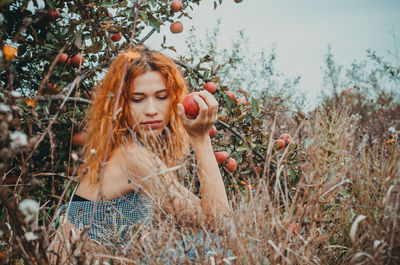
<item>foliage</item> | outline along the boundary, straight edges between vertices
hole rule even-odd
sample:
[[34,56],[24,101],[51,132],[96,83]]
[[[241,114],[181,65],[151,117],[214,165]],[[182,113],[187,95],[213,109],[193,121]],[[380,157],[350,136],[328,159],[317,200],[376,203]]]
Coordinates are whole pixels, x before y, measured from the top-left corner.
[[[400,104],[398,90],[400,70],[371,51],[368,55],[370,60],[353,64],[348,70],[336,65],[329,51],[326,60],[325,86],[330,92],[319,107],[307,114],[300,111],[301,103],[292,96],[300,77],[288,78],[274,69],[275,51],[247,53],[246,36],[241,31],[230,49],[220,49],[214,41],[219,33],[218,24],[202,41],[190,30],[187,55],[180,54],[176,61],[184,69],[190,90],[200,90],[207,81],[216,81],[218,89],[214,95],[219,103],[217,135],[213,140],[214,151],[225,150],[239,163],[234,174],[221,167],[233,210],[230,222],[214,229],[214,236],[219,234],[226,250],[231,250],[236,259],[228,260],[226,251],[217,252],[216,263],[263,264],[353,264],[357,263],[396,264],[400,258],[399,226],[400,166],[399,140]],[[46,252],[58,230],[53,226],[55,210],[69,198],[75,187],[77,166],[84,161],[80,157],[80,147],[72,144],[72,136],[83,128],[83,119],[92,95],[92,89],[107,69],[107,65],[113,56],[130,45],[142,44],[154,32],[183,16],[190,17],[190,10],[196,7],[198,0],[184,1],[185,9],[175,14],[169,11],[169,1],[53,1],[17,1],[1,2],[0,8],[5,19],[0,22],[0,48],[9,45],[19,48],[15,59],[0,58],[0,127],[1,148],[0,181],[1,212],[0,219],[0,259],[6,263],[47,264]],[[171,248],[177,248],[184,233],[193,233],[190,227],[176,227],[174,217],[155,216],[152,229],[145,232],[123,251],[112,249],[103,260],[119,263],[140,263],[139,259],[152,257],[151,263],[158,263]],[[80,244],[84,239],[78,238],[71,247],[71,263],[93,262],[101,257],[84,250]],[[26,216],[18,208],[24,198],[34,198],[41,207],[34,220],[27,221]],[[82,65],[60,63],[56,60],[62,51],[71,56],[82,54],[85,60]],[[273,142],[285,131],[293,135],[293,142],[284,149],[274,149]],[[235,92],[237,97],[246,97],[246,103],[240,103],[225,94],[229,90]],[[196,193],[196,185],[191,184],[193,172],[182,181]],[[60,10],[61,18],[50,19],[48,9]],[[212,258],[199,254],[195,263],[209,263]],[[113,42],[110,35],[122,32],[122,41]],[[161,48],[173,50],[164,37]],[[223,8],[222,0],[214,1],[214,7]],[[185,163],[190,168],[193,161],[189,160]]]

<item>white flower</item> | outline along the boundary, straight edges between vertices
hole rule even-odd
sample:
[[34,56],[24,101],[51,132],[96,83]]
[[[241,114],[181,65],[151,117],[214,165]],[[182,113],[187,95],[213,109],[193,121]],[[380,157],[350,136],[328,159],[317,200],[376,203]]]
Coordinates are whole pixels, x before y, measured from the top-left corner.
[[363,215],[359,215],[355,220],[352,225],[350,231],[349,235],[352,242],[354,245],[356,242],[356,234],[358,226],[359,223],[367,217]]
[[11,90],[11,95],[15,98],[20,98],[21,97],[21,93],[17,91],[13,90],[12,92]]
[[18,131],[14,131],[10,136],[11,141],[13,141],[10,144],[12,148],[17,148],[21,146],[24,146],[28,144],[27,136],[25,133]]
[[91,156],[92,155],[96,154],[96,150],[95,149],[91,149],[90,152]]
[[396,131],[394,127],[389,127],[388,130],[389,132],[393,133],[397,132]]
[[38,236],[36,235],[32,232],[26,232],[25,234],[25,238],[29,241],[38,239]]
[[71,156],[74,161],[77,161],[79,158],[77,154],[76,153],[72,153]]
[[39,204],[35,200],[29,199],[24,199],[19,205],[19,209],[25,217],[25,222],[27,222],[31,221],[38,212],[39,210]]
[[11,110],[11,108],[7,105],[3,103],[0,103],[0,112],[10,112]]

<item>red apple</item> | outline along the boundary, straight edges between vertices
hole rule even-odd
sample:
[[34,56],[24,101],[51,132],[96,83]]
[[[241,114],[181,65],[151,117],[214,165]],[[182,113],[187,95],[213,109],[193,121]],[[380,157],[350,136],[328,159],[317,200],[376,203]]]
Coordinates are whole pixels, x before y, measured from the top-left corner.
[[241,3],[243,1],[241,0],[234,0],[235,3]]
[[209,133],[210,138],[212,138],[216,136],[217,130],[215,126],[212,126],[212,127]]
[[245,104],[247,101],[245,97],[239,97],[241,98],[236,98],[237,105],[238,104]]
[[59,57],[58,62],[62,63],[63,65],[66,61],[66,65],[69,65],[71,61],[72,60],[67,57],[69,57],[67,53],[62,53]]
[[287,133],[283,134],[278,138],[284,140],[285,144],[287,145],[291,143],[292,139],[291,135],[289,134],[285,134]]
[[189,118],[194,119],[198,116],[199,112],[199,107],[197,103],[194,99],[194,96],[197,95],[201,97],[198,92],[195,92],[188,95],[183,99],[182,104],[184,107],[186,116]]
[[206,90],[210,93],[214,93],[216,90],[216,84],[213,82],[207,82],[206,84],[205,82],[204,89]]
[[228,159],[229,155],[226,151],[220,151],[218,152],[214,152],[216,159],[218,164],[222,164],[223,163]]
[[227,94],[232,100],[233,102],[235,100],[235,96],[234,92],[230,91],[226,91],[225,94]]
[[179,0],[173,0],[170,6],[170,7],[173,12],[177,12],[181,10],[183,7],[183,5],[181,1]]
[[122,36],[122,33],[120,32],[117,34],[113,34],[111,38],[112,40],[112,41],[116,42],[120,40],[121,40]]
[[285,147],[285,141],[282,139],[277,139],[279,140],[275,140],[274,144],[274,148],[276,149],[280,149]]
[[54,9],[56,10],[54,11],[50,9],[49,8],[48,13],[49,17],[52,19],[56,19],[60,17],[60,13],[58,9]]
[[233,172],[236,170],[237,164],[235,159],[233,158],[229,158],[227,162],[226,167],[228,171]]
[[170,27],[170,31],[175,34],[177,33],[181,33],[183,30],[183,24],[179,21],[172,23]]
[[87,134],[84,132],[79,132],[81,133],[77,133],[73,135],[72,140],[73,144],[76,145],[84,145],[86,143],[87,139]]
[[73,64],[78,67],[79,67],[80,63],[81,64],[83,65],[84,59],[82,55],[81,54],[78,54],[74,55],[71,59],[72,64]]

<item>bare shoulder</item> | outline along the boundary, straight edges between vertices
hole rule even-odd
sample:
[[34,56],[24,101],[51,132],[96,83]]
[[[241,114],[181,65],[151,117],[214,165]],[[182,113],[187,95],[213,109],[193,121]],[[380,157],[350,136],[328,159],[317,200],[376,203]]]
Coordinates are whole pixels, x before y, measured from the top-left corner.
[[148,149],[139,145],[135,143],[132,143],[127,145],[121,146],[119,151],[121,159],[127,164],[134,168],[144,169],[148,167],[151,169],[161,168],[165,165],[158,156]]

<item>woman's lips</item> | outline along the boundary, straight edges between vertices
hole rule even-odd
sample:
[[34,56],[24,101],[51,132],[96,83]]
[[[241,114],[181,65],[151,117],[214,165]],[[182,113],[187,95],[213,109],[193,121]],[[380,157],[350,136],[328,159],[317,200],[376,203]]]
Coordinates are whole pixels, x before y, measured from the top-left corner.
[[155,128],[160,127],[162,126],[162,122],[160,121],[152,121],[150,122],[142,123],[142,125],[148,128],[153,128],[151,129]]

